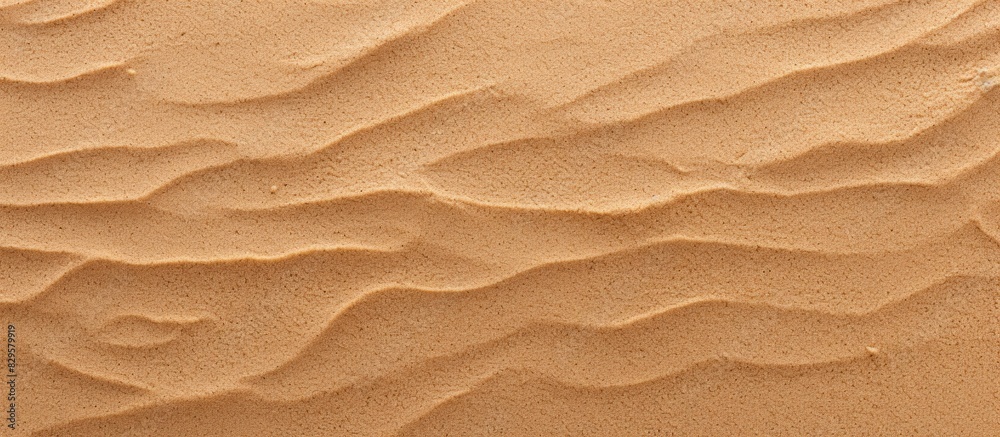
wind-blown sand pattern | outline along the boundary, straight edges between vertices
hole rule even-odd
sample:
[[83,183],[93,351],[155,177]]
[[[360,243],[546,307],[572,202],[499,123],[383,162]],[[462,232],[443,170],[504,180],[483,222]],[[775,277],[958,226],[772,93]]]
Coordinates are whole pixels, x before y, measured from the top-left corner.
[[621,2],[617,1],[298,1],[2,0],[0,4],[0,323],[16,325],[16,426],[15,433],[45,436],[898,435],[994,435],[1000,428],[1000,86],[1000,0],[939,0]]

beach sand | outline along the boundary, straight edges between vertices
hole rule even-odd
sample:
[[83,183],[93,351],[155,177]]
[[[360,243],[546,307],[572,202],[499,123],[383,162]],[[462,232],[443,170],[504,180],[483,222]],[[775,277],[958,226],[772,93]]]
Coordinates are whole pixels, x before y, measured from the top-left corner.
[[995,435],[1000,429],[1000,117],[1000,0],[712,1],[286,1],[0,0],[0,320],[9,330],[5,435],[74,436],[312,436]]

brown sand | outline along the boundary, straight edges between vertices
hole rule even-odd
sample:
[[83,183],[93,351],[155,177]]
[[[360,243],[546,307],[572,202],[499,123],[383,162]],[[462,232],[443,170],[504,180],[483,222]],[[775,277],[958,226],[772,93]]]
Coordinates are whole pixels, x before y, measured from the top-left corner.
[[1000,86],[1000,0],[714,1],[291,1],[1,0],[0,18],[0,322],[15,326],[16,431],[46,436],[665,435],[1000,435]]

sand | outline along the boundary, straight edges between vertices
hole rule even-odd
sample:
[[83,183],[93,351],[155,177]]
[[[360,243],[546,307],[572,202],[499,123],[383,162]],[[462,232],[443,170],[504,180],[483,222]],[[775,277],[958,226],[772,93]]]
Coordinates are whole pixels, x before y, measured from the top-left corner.
[[1,0],[0,13],[0,321],[9,330],[5,435],[74,436],[310,436],[995,435],[1000,429],[1000,117],[1000,0],[713,1],[291,1]]

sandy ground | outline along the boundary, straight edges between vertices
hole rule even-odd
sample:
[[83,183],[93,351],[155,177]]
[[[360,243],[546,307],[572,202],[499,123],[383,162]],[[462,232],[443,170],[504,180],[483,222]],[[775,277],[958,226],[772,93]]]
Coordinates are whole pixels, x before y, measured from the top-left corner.
[[1000,1],[598,1],[288,1],[0,0],[0,322],[8,327],[8,382],[8,434],[51,436],[268,436],[995,435],[1000,429],[1000,117]]

